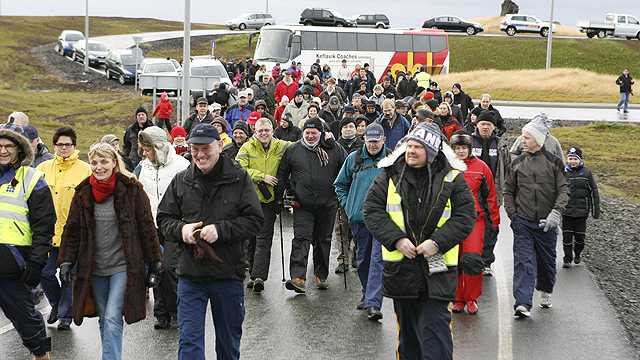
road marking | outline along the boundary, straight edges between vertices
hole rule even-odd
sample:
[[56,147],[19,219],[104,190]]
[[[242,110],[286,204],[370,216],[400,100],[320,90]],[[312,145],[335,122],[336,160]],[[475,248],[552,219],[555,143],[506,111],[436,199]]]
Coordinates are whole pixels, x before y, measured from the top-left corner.
[[[0,328],[0,335],[2,335],[14,329],[13,325],[11,324],[10,324]],[[50,312],[51,308],[49,305],[46,305],[46,306],[40,309],[39,310],[39,311],[43,316],[48,313]]]
[[[513,310],[510,304],[511,303],[507,283],[505,265],[502,258],[500,248],[496,246],[494,253],[496,258],[494,264],[495,276],[498,307],[499,344],[498,351],[498,360],[513,360],[512,339]],[[509,219],[503,215],[501,219]],[[503,236],[503,241],[506,241],[505,236]]]

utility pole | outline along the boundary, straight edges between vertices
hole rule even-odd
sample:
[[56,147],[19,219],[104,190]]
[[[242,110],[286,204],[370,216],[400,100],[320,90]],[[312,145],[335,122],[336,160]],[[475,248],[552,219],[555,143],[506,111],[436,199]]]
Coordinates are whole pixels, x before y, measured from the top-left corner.
[[89,53],[88,49],[89,39],[89,12],[88,10],[89,0],[86,0],[86,5],[85,26],[85,39],[84,60],[84,72],[88,74],[89,68]]
[[181,124],[185,117],[189,115],[190,111],[190,100],[189,102],[190,94],[190,0],[185,0],[185,9],[184,32],[183,61],[182,77],[183,79],[182,95],[183,97],[181,118],[176,123]]
[[552,44],[553,28],[554,24],[553,22],[554,4],[554,0],[551,0],[551,7],[549,31],[548,36],[547,52],[546,65],[546,70],[549,70],[551,65]]
[[268,13],[268,0],[266,0],[266,11],[264,12]]

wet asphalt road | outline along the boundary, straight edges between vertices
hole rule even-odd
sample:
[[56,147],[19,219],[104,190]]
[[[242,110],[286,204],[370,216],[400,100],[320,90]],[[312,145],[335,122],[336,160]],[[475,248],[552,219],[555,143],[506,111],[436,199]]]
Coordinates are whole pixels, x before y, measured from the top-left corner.
[[[531,319],[517,320],[513,318],[512,277],[512,234],[504,211],[496,254],[495,277],[484,277],[483,295],[479,298],[479,315],[453,314],[454,355],[456,359],[611,359],[628,360],[637,358],[614,311],[584,266],[563,269],[559,258],[557,283],[552,297],[553,307],[549,309],[538,308],[538,294],[534,293],[534,306]],[[246,314],[241,345],[241,359],[393,359],[397,343],[397,328],[391,300],[385,298],[382,310],[384,317],[379,323],[368,322],[364,311],[356,310],[356,304],[361,296],[359,280],[355,271],[347,272],[347,290],[342,276],[329,272],[330,289],[322,292],[309,285],[307,295],[298,295],[286,289],[281,281],[282,276],[278,222],[276,222],[270,277],[262,294],[255,294],[249,289],[245,290]],[[177,359],[178,331],[153,329],[152,298],[148,303],[148,319],[132,325],[125,325],[123,352],[123,359]],[[53,326],[47,326],[53,345],[52,359],[101,359],[100,338],[96,319],[85,319],[81,328],[73,325],[70,331],[60,332]],[[0,359],[32,359],[6,318],[0,315]],[[215,337],[211,318],[208,314],[206,336],[206,354],[209,359],[215,359]],[[288,257],[292,235],[291,227],[292,215],[284,214],[285,263],[288,269]],[[334,245],[330,264],[332,271],[336,265],[337,251]],[[45,298],[38,308],[47,315],[48,306]],[[314,279],[312,271],[308,273],[308,280]]]

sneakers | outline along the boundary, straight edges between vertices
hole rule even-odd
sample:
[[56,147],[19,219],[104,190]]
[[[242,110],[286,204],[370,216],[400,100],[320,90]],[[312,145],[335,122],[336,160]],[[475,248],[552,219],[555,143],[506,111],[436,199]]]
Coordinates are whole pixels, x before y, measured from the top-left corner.
[[166,329],[170,326],[169,325],[170,320],[164,317],[160,317],[159,319],[158,317],[154,325],[154,329],[160,330],[161,329]]
[[572,266],[570,261],[564,261],[562,267],[565,268],[571,268]]
[[468,300],[466,303],[467,307],[467,311],[470,315],[474,315],[477,314],[478,310],[477,301],[475,300]]
[[50,353],[51,352],[47,352],[43,355],[37,356],[39,355],[34,355],[34,360],[51,360]]
[[578,255],[577,254],[574,258],[574,260],[573,260],[576,265],[581,263],[581,257]]
[[625,114],[630,112],[628,110],[624,110],[623,113],[625,113]]
[[365,298],[364,296],[359,300],[361,301],[358,301],[356,309],[359,310],[364,310],[364,306]]
[[321,280],[316,276],[317,289],[320,290],[327,290],[329,286],[328,280],[327,279],[323,280]]
[[297,278],[294,280],[291,279],[286,281],[285,286],[287,289],[295,291],[297,293],[306,293],[305,281],[306,280],[301,278]]
[[380,308],[373,306],[367,309],[367,316],[368,320],[375,321],[377,321],[383,318],[383,316],[380,310]]
[[254,286],[254,280],[252,279],[251,278],[247,284],[247,288],[249,289],[252,289]]
[[545,291],[540,291],[540,301],[539,306],[542,308],[551,308],[552,306],[552,304],[550,298],[550,293],[544,292]]
[[258,292],[258,293],[264,290],[264,280],[260,278],[256,278],[254,281],[253,290],[253,292]]
[[56,306],[51,309],[47,322],[49,324],[54,324],[58,319],[58,307]]
[[489,267],[485,267],[482,272],[483,276],[493,276],[493,272],[491,268]]
[[62,330],[62,331],[66,330],[70,330],[70,323],[64,320],[60,320],[60,321],[57,327],[58,330]]
[[339,263],[335,270],[336,275],[337,274],[339,274],[350,271],[349,270],[349,268],[348,264],[343,263]]
[[521,305],[520,305],[516,307],[514,315],[515,317],[522,318],[530,317],[531,316],[530,312],[525,306]]
[[172,317],[170,321],[170,329],[173,330],[178,330],[179,328],[179,324],[177,319],[178,318]]
[[616,107],[617,111],[620,112],[620,107]]
[[457,313],[461,313],[464,311],[465,303],[461,301],[454,301],[453,303],[452,312]]

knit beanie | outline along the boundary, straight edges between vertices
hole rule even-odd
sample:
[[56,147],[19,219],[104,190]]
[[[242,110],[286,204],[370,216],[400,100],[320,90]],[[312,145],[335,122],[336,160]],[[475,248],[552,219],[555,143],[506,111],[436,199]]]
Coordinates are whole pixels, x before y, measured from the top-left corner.
[[438,104],[437,100],[433,99],[429,99],[431,100],[426,101],[426,105],[433,111],[435,111],[435,109],[437,109],[439,104]]
[[167,134],[164,130],[156,126],[152,126],[138,132],[138,139],[139,145],[138,152],[139,156],[143,157],[143,152],[142,145],[154,149],[156,160],[153,165],[164,165],[166,162],[169,150],[172,146],[167,140]]
[[353,117],[343,117],[341,121],[340,122],[340,129],[341,129],[345,126],[350,123],[353,123],[356,128],[357,128],[357,126],[356,119]]
[[146,109],[144,107],[140,106],[139,109],[138,107],[135,113],[136,118],[137,116],[137,114],[141,112],[145,113],[145,115],[148,115]]
[[571,146],[573,147],[570,147],[567,153],[567,159],[570,155],[571,156],[577,157],[581,162],[582,160],[582,152],[580,148],[576,146]]
[[425,89],[424,87],[420,86],[419,86],[416,91],[416,96],[417,96],[422,93]]
[[407,136],[407,140],[413,140],[419,142],[424,147],[427,152],[427,160],[429,164],[431,164],[440,150],[442,139],[441,132],[437,125],[430,123],[421,123]]
[[478,114],[477,123],[479,123],[481,121],[486,121],[490,122],[495,126],[497,125],[496,122],[495,116],[493,111],[485,110],[483,112],[482,110],[479,116]]
[[552,120],[544,113],[540,113],[530,122],[524,126],[522,130],[528,132],[535,140],[538,145],[542,147],[544,144],[545,139],[548,132],[552,125]]
[[186,139],[186,131],[183,127],[177,126],[173,128],[172,129],[170,133],[173,142],[176,136],[181,135],[185,137]]
[[427,118],[434,119],[434,115],[433,112],[423,108],[424,109],[419,109],[416,113],[416,117],[422,120],[427,119]]
[[251,136],[251,132],[246,122],[242,121],[237,121],[234,123],[233,130],[239,129],[245,132],[245,133],[249,138]]

